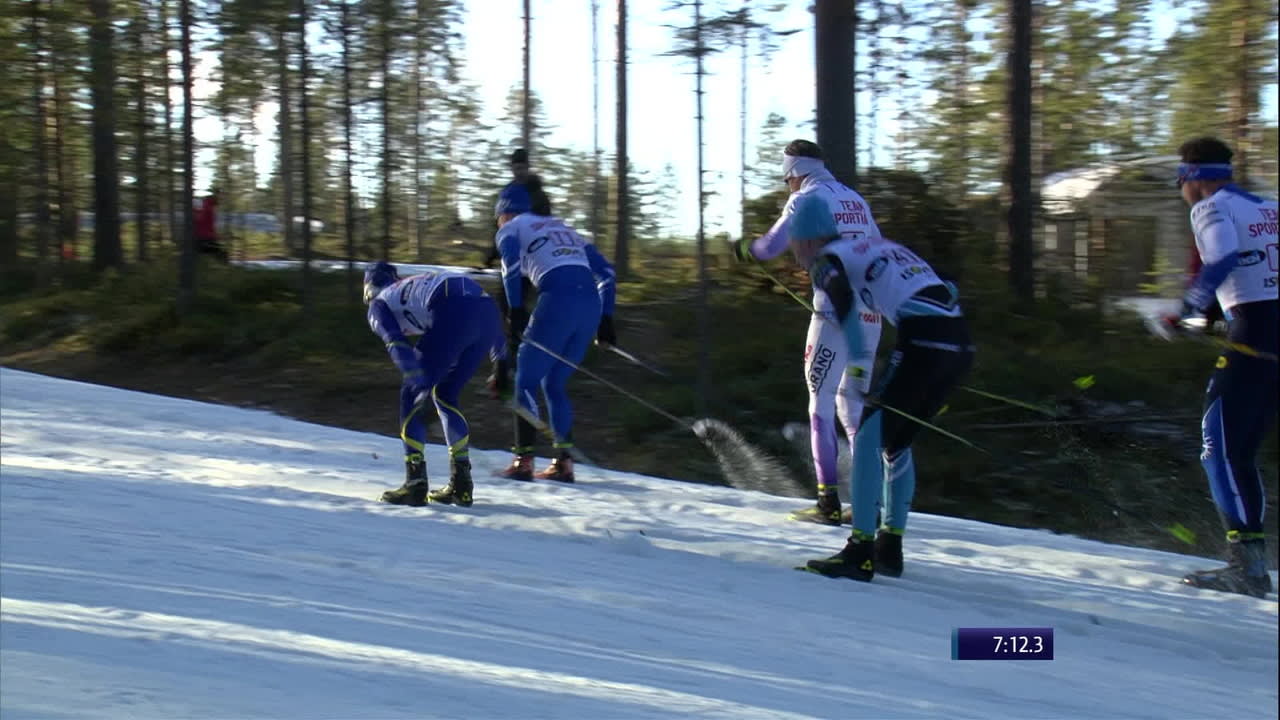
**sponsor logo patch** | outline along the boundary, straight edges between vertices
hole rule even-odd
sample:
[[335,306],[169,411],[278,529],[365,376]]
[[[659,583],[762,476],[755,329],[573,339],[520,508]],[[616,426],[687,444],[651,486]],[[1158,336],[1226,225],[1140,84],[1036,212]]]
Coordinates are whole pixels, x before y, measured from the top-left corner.
[[812,362],[809,369],[807,378],[811,392],[815,392],[823,385],[828,374],[835,355],[833,350],[823,345],[818,345],[812,356]]
[[887,257],[882,256],[875,259],[867,268],[865,272],[865,279],[868,283],[873,282],[881,276],[889,262]]
[[1259,249],[1251,249],[1238,252],[1237,257],[1237,265],[1243,267],[1255,265],[1266,261],[1266,253]]

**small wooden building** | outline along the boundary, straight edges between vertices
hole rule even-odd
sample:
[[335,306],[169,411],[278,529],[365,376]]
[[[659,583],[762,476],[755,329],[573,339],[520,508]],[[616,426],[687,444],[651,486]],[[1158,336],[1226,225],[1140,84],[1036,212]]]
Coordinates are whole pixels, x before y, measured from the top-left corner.
[[1043,182],[1041,196],[1043,212],[1037,262],[1045,277],[1095,296],[1121,297],[1139,295],[1159,287],[1166,293],[1185,284],[1185,272],[1195,245],[1187,207],[1175,185],[1178,156],[1130,158],[1051,174]]

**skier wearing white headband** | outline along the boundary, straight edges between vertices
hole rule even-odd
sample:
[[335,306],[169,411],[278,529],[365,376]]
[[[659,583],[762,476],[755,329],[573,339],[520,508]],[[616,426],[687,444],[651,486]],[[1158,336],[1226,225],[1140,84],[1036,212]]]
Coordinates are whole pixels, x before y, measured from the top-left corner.
[[[803,370],[808,391],[812,454],[817,482],[817,505],[792,514],[793,519],[835,525],[842,523],[842,507],[837,493],[839,480],[836,422],[837,415],[851,450],[863,409],[863,397],[869,390],[881,328],[879,315],[856,301],[863,339],[861,355],[850,358],[841,327],[834,320],[834,308],[826,293],[815,287],[813,295],[814,310],[807,333]],[[742,239],[734,248],[738,259],[770,260],[788,249],[790,220],[800,198],[812,195],[822,197],[830,208],[841,237],[853,239],[878,239],[881,234],[862,195],[837,180],[826,168],[819,145],[806,140],[794,140],[784,148],[783,176],[791,193],[779,218],[767,233],[755,240]]]

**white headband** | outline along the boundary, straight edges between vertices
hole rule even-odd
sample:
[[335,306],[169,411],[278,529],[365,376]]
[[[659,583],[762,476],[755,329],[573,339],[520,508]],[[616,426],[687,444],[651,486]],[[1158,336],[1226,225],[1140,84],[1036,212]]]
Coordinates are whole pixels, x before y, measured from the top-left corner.
[[795,177],[803,177],[825,168],[823,161],[819,159],[810,157],[788,155],[784,154],[783,171],[783,175],[784,179],[789,179]]

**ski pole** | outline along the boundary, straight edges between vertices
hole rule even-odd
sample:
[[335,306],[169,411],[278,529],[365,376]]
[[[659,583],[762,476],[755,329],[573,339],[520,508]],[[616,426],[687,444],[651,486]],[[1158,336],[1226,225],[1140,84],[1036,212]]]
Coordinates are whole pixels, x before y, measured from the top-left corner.
[[755,261],[757,269],[777,285],[795,300],[811,312],[815,312],[814,306],[796,293],[779,280],[776,276],[767,270],[759,259],[752,255],[752,259]]
[[691,432],[710,450],[732,487],[773,492],[781,485],[789,486],[793,491],[802,489],[784,466],[745,440],[743,436],[725,423],[707,418],[700,419],[693,423],[685,421],[620,387],[581,367],[526,336],[523,341],[546,353],[553,358],[601,382]]
[[1054,427],[1070,425],[1099,424],[1120,424],[1142,422],[1154,422],[1200,418],[1200,414],[1171,414],[1173,415],[1088,418],[1062,419],[1039,422],[1004,423],[990,424],[978,424],[967,426],[972,430],[997,430]]
[[[554,443],[557,439],[551,427],[544,421],[520,405],[513,397],[509,404],[512,411],[536,430]],[[577,446],[573,445],[567,449],[574,461],[586,465],[597,465],[582,452]]]
[[1166,326],[1160,318],[1153,316],[1145,316],[1143,319],[1144,325],[1151,333],[1162,340],[1171,341],[1178,337],[1191,337],[1205,343],[1217,345],[1223,348],[1256,358],[1269,360],[1273,362],[1280,362],[1280,357],[1275,354],[1255,348],[1246,344],[1199,332],[1188,332],[1176,333],[1170,328]]
[[615,345],[604,343],[598,343],[596,344],[616,354],[630,362],[638,366],[663,377],[669,377],[668,373],[624,350]]
[[968,386],[958,386],[959,389],[991,399],[1003,402],[1007,404],[1031,410],[1048,417],[1055,418],[1059,416],[1057,413],[1042,407],[1029,403],[1011,398],[1006,397]]
[[[523,341],[544,352],[554,358],[621,393],[681,426],[700,436],[702,435],[695,426],[652,404],[627,390],[574,363],[526,336]],[[961,437],[919,418],[869,397],[868,402],[960,442],[974,449],[984,452],[986,451]]]
[[522,341],[540,350],[553,358],[623,394],[635,401],[679,425],[698,435],[697,431],[692,424],[649,402],[640,397],[569,360],[536,341],[526,335]]
[[1251,357],[1269,360],[1273,362],[1280,362],[1280,357],[1273,353],[1257,349],[1251,346],[1224,338],[1206,335],[1199,335],[1204,339],[1210,342]]
[[866,398],[868,403],[903,417],[924,427],[932,430],[957,441],[977,451],[990,454],[988,451],[963,438],[940,427],[910,414],[883,403],[873,398]]
[[[1012,405],[1029,409],[1051,417],[1056,417],[1056,413],[1027,403],[966,386],[959,386],[960,389],[1005,402]],[[825,316],[817,312],[812,305],[785,286],[779,279],[762,266],[757,259],[757,267],[763,274],[784,290],[801,305],[827,322],[835,323]],[[885,405],[880,405],[893,412],[903,416],[924,426],[954,438],[976,449],[980,449],[975,445],[920,419]]]

